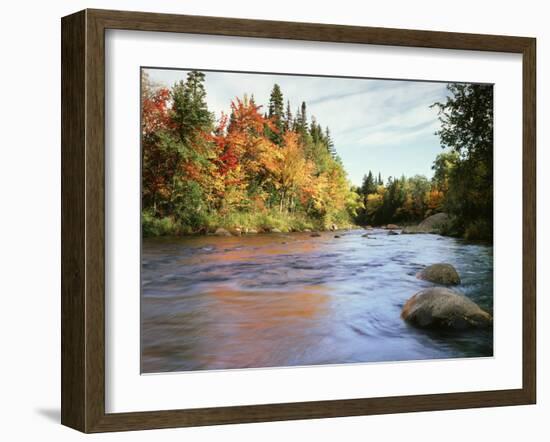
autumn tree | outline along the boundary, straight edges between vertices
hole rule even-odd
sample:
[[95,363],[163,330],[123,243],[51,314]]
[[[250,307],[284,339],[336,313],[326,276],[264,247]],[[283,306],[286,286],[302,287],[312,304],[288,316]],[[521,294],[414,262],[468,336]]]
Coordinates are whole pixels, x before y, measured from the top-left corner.
[[[308,118],[306,102],[302,102],[296,116],[292,115],[289,100],[284,112],[283,91],[275,84],[271,92],[267,110],[256,104],[252,96],[234,99],[228,116],[223,114],[215,121],[206,101],[205,73],[190,70],[185,81],[178,81],[170,90],[153,85],[147,75],[142,75],[143,214],[144,231],[152,234],[206,231],[213,225],[224,225],[242,214],[249,214],[250,221],[264,214],[274,216],[275,210],[280,220],[294,219],[311,226],[322,228],[334,222],[348,224],[364,206],[357,192],[352,189],[343,166],[335,153],[334,142],[327,127],[324,132],[321,125],[314,117]],[[156,225],[176,226],[172,230],[149,228]]]
[[172,124],[169,112],[168,104],[170,96],[168,89],[164,88],[154,91],[150,86],[146,80],[142,88],[142,129],[141,133],[143,154],[142,169],[142,191],[143,205],[150,208],[154,216],[162,216],[170,209],[168,205],[173,191],[173,178],[177,165],[177,154],[171,147],[171,132]]

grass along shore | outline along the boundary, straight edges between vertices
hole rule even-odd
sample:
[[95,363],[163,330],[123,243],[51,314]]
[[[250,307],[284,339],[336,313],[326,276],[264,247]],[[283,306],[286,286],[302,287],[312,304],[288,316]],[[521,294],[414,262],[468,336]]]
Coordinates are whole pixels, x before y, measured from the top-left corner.
[[176,220],[172,217],[156,218],[146,212],[142,213],[142,233],[144,237],[167,236],[177,236],[214,233],[219,228],[225,229],[230,232],[246,232],[253,233],[280,232],[285,233],[289,232],[320,231],[358,227],[348,219],[343,218],[334,218],[329,222],[310,218],[302,214],[282,213],[275,210],[258,213],[232,213],[225,216],[221,215],[213,215],[204,219],[199,228],[193,228]]

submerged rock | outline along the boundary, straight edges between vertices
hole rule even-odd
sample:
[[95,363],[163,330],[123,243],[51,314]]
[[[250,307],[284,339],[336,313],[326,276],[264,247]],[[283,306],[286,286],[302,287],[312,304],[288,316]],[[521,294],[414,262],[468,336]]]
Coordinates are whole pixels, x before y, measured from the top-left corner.
[[317,232],[313,232],[310,236],[311,237],[321,237],[321,234]]
[[417,273],[416,278],[432,282],[439,284],[450,285],[457,285],[461,283],[460,277],[458,273],[454,267],[450,264],[444,263],[438,263],[425,267],[424,269]]
[[360,235],[364,238],[369,238],[369,235],[365,233],[366,234]]
[[472,328],[483,328],[492,326],[492,316],[483,310],[474,302],[462,294],[450,289],[441,287],[433,287],[421,291],[412,296],[405,304],[402,310],[401,316],[404,320],[413,325],[422,328],[431,328],[452,329],[456,330]]
[[399,233],[394,231],[395,230],[391,230],[386,234],[391,235],[399,235]]
[[214,235],[219,236],[232,236],[230,232],[227,230],[223,228],[219,227],[219,229],[218,227],[214,233]]
[[339,235],[335,235],[334,238],[341,238],[341,236]]

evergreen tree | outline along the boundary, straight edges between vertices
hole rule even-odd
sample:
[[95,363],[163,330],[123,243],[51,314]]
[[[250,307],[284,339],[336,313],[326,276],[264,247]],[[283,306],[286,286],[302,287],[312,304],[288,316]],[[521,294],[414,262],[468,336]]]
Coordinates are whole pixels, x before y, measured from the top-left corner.
[[331,156],[335,159],[339,158],[336,151],[333,140],[332,139],[330,133],[329,127],[327,126],[325,130],[325,140],[327,148],[327,149]]
[[301,106],[297,112],[296,119],[296,131],[301,134],[304,135],[306,134],[308,129],[306,103],[304,102],[303,101]]
[[323,135],[322,130],[320,126],[317,122],[315,117],[313,116],[312,115],[310,126],[310,135],[312,139],[313,143],[319,143],[324,141],[323,139]]
[[373,176],[372,171],[369,170],[369,173],[363,177],[363,181],[362,185],[360,189],[365,199],[370,194],[372,194],[376,192],[376,184]]
[[198,71],[190,71],[185,82],[182,80],[174,85],[171,93],[173,104],[172,103],[173,119],[177,126],[180,138],[185,144],[189,144],[193,142],[193,138],[197,131],[208,131],[211,129],[214,119],[213,115],[208,110],[206,100],[206,91],[204,86],[205,74]]
[[276,131],[271,130],[267,130],[267,137],[280,146],[285,127],[284,103],[283,96],[279,84],[274,84],[270,96],[267,116],[274,122]]
[[378,186],[382,186],[383,184],[382,176],[380,172],[379,171],[377,183]]
[[290,101],[287,101],[287,106],[285,116],[285,131],[289,131],[293,130],[293,117],[290,105]]

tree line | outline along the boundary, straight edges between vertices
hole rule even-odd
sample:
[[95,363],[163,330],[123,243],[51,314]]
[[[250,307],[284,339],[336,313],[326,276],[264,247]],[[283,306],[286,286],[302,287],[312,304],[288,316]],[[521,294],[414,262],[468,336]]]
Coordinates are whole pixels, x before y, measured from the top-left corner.
[[362,207],[358,210],[357,223],[362,224],[379,225],[391,223],[406,224],[418,222],[433,214],[443,211],[444,192],[435,180],[428,180],[424,175],[416,175],[408,178],[404,176],[396,178],[389,176],[385,184],[380,174],[375,178],[370,170],[368,174],[364,176],[362,186],[355,190],[361,196]]
[[492,240],[493,226],[493,89],[491,85],[477,84],[462,84],[452,83],[447,86],[449,93],[445,102],[436,102],[432,106],[438,109],[440,124],[437,134],[445,151],[436,156],[432,166],[434,173],[432,180],[420,175],[407,178],[403,176],[399,178],[389,177],[384,184],[381,175],[374,177],[371,171],[364,177],[362,186],[355,190],[361,197],[362,206],[358,211],[357,221],[361,224],[409,223],[418,221],[439,212],[445,212],[452,218],[444,233],[471,239]]
[[205,74],[199,71],[190,71],[185,79],[168,88],[152,85],[145,71],[142,76],[142,183],[143,231],[145,235],[174,234],[205,232],[220,226],[230,228],[236,226],[259,230],[284,230],[323,229],[335,224],[339,226],[397,223],[415,223],[430,215],[444,211],[453,219],[446,233],[471,238],[492,239],[492,200],[493,91],[490,85],[448,84],[449,94],[445,102],[432,104],[439,110],[440,128],[437,133],[445,150],[433,161],[434,174],[432,180],[420,175],[409,177],[388,177],[384,183],[380,173],[367,172],[360,187],[351,186],[337,152],[328,127],[323,127],[314,116],[309,117],[306,102],[294,110],[277,83],[273,85],[267,107],[257,105],[253,95],[235,98],[230,104],[230,113],[216,120],[206,103]]
[[268,230],[275,228],[287,230],[322,229],[332,224],[350,225],[360,205],[359,197],[351,188],[341,161],[336,153],[328,126],[323,128],[312,115],[310,119],[305,101],[293,112],[289,101],[285,102],[279,84],[273,86],[266,111],[262,113],[262,106],[256,104],[253,94],[232,100],[230,114],[221,116],[217,121],[207,107],[204,72],[190,71],[185,81],[178,81],[171,89],[154,87],[145,72],[142,78],[142,201],[144,234],[182,233],[203,232],[221,226],[229,227],[236,226]]

